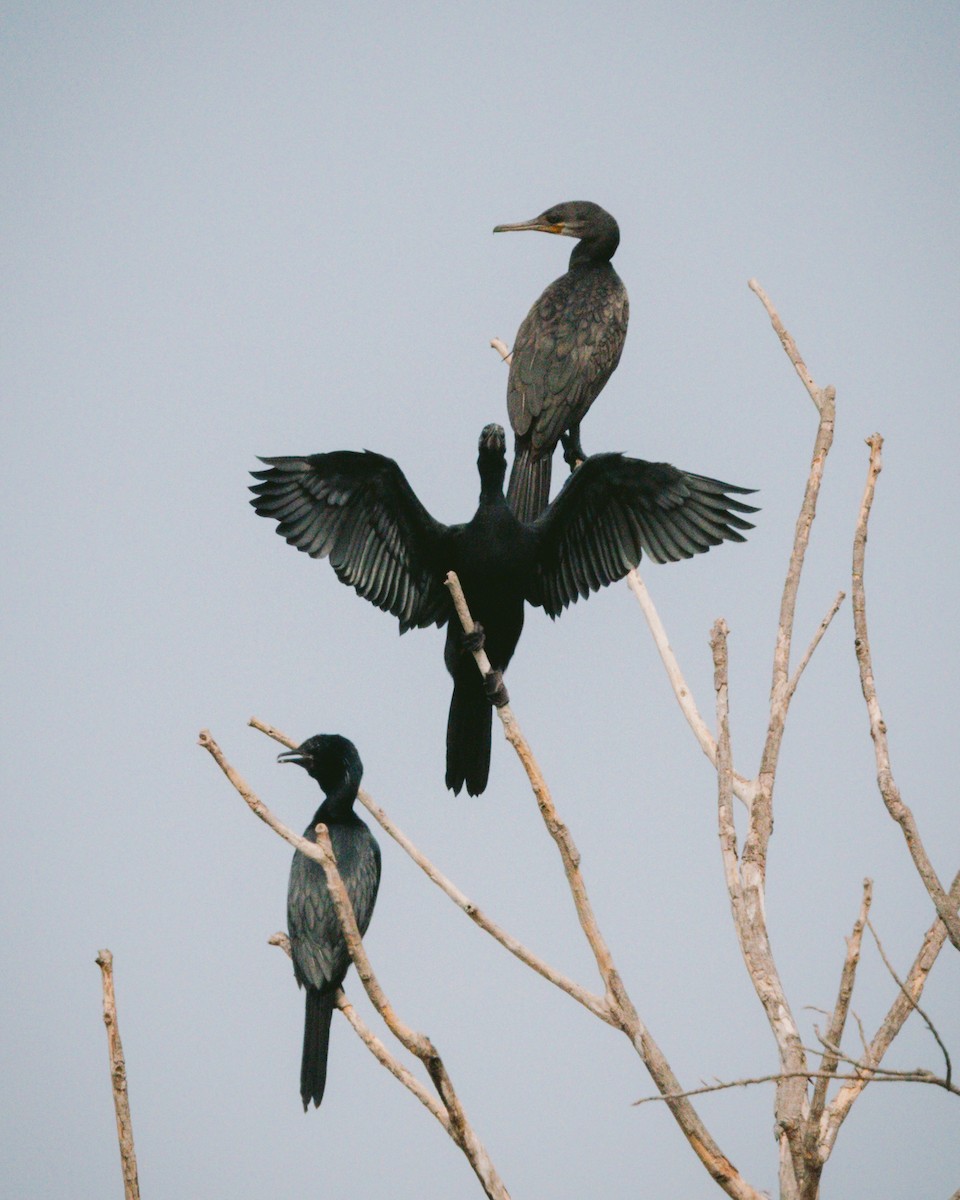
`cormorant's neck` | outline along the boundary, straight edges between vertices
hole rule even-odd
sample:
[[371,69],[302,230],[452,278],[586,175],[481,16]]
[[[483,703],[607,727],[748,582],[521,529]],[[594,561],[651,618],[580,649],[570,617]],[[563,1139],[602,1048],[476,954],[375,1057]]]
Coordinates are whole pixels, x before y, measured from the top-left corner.
[[619,244],[620,237],[618,225],[611,219],[611,223],[600,231],[582,238],[573,249],[568,266],[572,269],[579,266],[597,265],[611,260]]
[[480,503],[489,503],[502,498],[506,467],[505,457],[501,454],[482,450],[478,458],[478,466],[481,482]]
[[360,774],[345,767],[342,779],[327,791],[325,800],[318,810],[313,823],[322,822],[326,823],[342,821],[352,814],[360,783]]

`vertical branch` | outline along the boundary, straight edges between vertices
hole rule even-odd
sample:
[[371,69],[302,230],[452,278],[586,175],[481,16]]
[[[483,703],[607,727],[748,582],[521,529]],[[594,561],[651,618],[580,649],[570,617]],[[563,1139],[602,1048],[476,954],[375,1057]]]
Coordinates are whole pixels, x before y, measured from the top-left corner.
[[791,696],[790,653],[800,580],[827,457],[833,441],[835,422],[835,392],[832,387],[818,388],[775,309],[756,279],[748,284],[762,302],[789,358],[818,411],[819,419],[810,469],[798,518],[782,596],[772,672],[769,722],[758,775],[758,791],[752,807],[741,863],[745,907],[756,964],[751,976],[777,1040],[784,1079],[777,1084],[776,1118],[781,1144],[781,1189],[784,1200],[793,1200],[800,1194],[805,1172],[802,1127],[807,1107],[805,1072],[808,1068],[798,1028],[775,967],[766,928],[764,908],[766,862],[769,842],[773,829],[773,792],[777,765]]
[[110,949],[102,949],[95,960],[102,972],[103,1018],[106,1027],[111,1068],[111,1077],[124,1186],[125,1200],[139,1200],[140,1193],[127,1086],[125,1062],[118,1024],[113,978],[113,957]]
[[[732,1200],[762,1200],[760,1194],[747,1183],[716,1143],[682,1089],[665,1056],[641,1020],[617,970],[594,917],[580,868],[580,857],[569,831],[558,815],[542,773],[508,703],[497,708],[507,739],[515,749],[525,769],[545,824],[558,849],[581,926],[592,950],[605,987],[611,1020],[628,1038],[643,1062],[689,1144],[710,1175]],[[474,624],[456,574],[451,571],[446,580],[460,622],[467,633],[473,632]],[[473,652],[480,673],[486,678],[491,668],[483,649]]]
[[889,814],[900,826],[913,862],[953,945],[960,951],[960,922],[956,902],[948,897],[927,854],[912,812],[902,799],[892,773],[886,727],[876,692],[867,624],[864,579],[865,556],[869,519],[877,479],[882,469],[882,452],[883,438],[878,433],[866,439],[870,450],[869,467],[854,540],[852,582],[855,646],[863,695],[866,703],[875,753],[878,787]]

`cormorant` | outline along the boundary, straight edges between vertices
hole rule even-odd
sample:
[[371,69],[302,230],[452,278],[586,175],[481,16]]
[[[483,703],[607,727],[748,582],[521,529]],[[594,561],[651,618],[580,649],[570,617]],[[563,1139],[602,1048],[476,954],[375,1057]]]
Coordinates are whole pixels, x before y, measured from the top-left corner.
[[489,701],[503,702],[505,694],[488,694],[465,640],[444,581],[448,571],[456,571],[475,621],[481,625],[492,669],[501,673],[509,663],[522,630],[525,602],[542,607],[554,619],[566,606],[627,574],[645,552],[659,563],[687,558],[725,540],[744,541],[741,531],[753,526],[737,514],[757,511],[725,493],[747,494],[751,490],[613,452],[588,457],[534,524],[521,523],[504,498],[505,436],[502,426],[491,424],[480,435],[478,463],[481,485],[479,507],[469,523],[449,526],[437,522],[422,506],[396,462],[373,452],[340,451],[304,457],[263,457],[268,469],[252,473],[262,482],[251,487],[255,511],[278,522],[277,532],[300,550],[318,558],[328,557],[339,579],[400,621],[400,630],[447,623],[445,663],[455,683],[448,718],[446,784],[456,794],[465,783],[468,794],[480,795],[488,779],[492,714]]
[[573,467],[585,457],[578,434],[581,421],[618,364],[626,335],[629,313],[627,290],[610,262],[620,240],[617,221],[593,202],[577,201],[555,205],[531,221],[496,226],[494,232],[534,230],[581,239],[571,253],[568,271],[545,289],[520,326],[514,343],[508,383],[508,414],[515,437],[515,456],[506,497],[521,521],[535,521],[549,501],[552,455],[558,440],[563,440],[566,461]]
[[[311,1101],[319,1107],[325,1087],[330,1026],[335,998],[351,962],[321,864],[296,851],[292,861],[288,889],[288,929],[297,984],[306,988],[306,1006],[300,1084],[300,1095],[306,1112]],[[354,743],[339,735],[319,734],[302,743],[297,750],[278,755],[279,762],[300,764],[324,791],[325,798],[302,836],[315,844],[317,823],[324,823],[328,828],[339,872],[349,896],[361,935],[366,931],[374,909],[381,873],[380,848],[368,828],[353,810],[362,774],[362,764]]]

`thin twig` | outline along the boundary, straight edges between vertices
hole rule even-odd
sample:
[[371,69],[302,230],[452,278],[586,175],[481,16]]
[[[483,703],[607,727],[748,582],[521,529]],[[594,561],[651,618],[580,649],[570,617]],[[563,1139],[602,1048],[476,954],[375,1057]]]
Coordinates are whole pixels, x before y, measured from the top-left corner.
[[[921,996],[928,976],[947,938],[946,927],[938,916],[926,932],[923,942],[904,983],[861,1060],[866,1071],[862,1079],[846,1083],[827,1108],[821,1121],[820,1142],[820,1153],[825,1162],[834,1145],[839,1129],[857,1098],[873,1077],[871,1073],[879,1069],[883,1056],[898,1034],[907,1018],[914,1010],[914,1004]],[[951,884],[950,896],[955,902],[960,899],[960,871]]]
[[893,776],[887,739],[887,729],[877,697],[867,625],[864,579],[865,556],[869,519],[877,479],[882,469],[882,436],[876,433],[866,440],[871,451],[868,472],[854,539],[852,581],[855,646],[864,698],[866,703],[875,751],[878,787],[889,814],[900,826],[915,866],[926,889],[930,896],[954,946],[960,951],[960,922],[956,902],[950,901],[923,845],[915,819],[909,807],[904,803]]
[[490,342],[490,346],[500,354],[502,360],[509,366],[512,361],[512,352],[506,344],[498,337],[494,337]]
[[788,696],[792,698],[800,679],[813,654],[845,598],[845,593],[841,590],[837,595],[832,605],[818,627],[809,645],[788,684]]
[[[786,1077],[783,1072],[768,1075],[712,1084],[670,1095],[655,1095],[644,1097],[632,1103],[634,1107],[654,1102],[708,1094],[729,1089],[771,1082],[779,1082]],[[939,1087],[960,1097],[960,1089],[948,1081],[922,1069],[911,1071],[897,1071],[882,1069],[877,1073],[872,1073],[871,1082],[883,1082],[894,1083],[915,1082]],[[860,1074],[837,1074],[831,1071],[809,1071],[798,1074],[799,1078],[828,1082],[835,1080],[860,1082],[864,1077]]]
[[918,1014],[922,1018],[941,1051],[945,1060],[946,1076],[948,1083],[952,1078],[952,1066],[949,1053],[931,1019],[926,1012],[910,994],[895,970],[886,953],[880,938],[872,922],[867,918],[866,923],[874,940],[881,958],[893,980]]
[[103,1018],[107,1033],[111,1070],[111,1078],[124,1187],[125,1200],[139,1200],[140,1192],[127,1085],[125,1061],[118,1023],[113,977],[113,957],[110,949],[101,949],[95,961],[102,971]]
[[[424,855],[365,790],[361,789],[357,797],[371,815],[428,877],[438,887],[476,924],[522,962],[576,1000],[596,1016],[610,1024],[616,1024],[606,1001],[568,978],[534,953],[495,923]],[[247,724],[267,734],[280,743],[294,748],[297,744],[274,727],[252,717]]]
[[296,834],[282,823],[256,795],[228,762],[208,730],[199,734],[199,744],[207,750],[255,815],[307,857],[320,863],[325,873],[328,888],[350,956],[371,1001],[401,1044],[424,1063],[449,1117],[448,1134],[464,1153],[490,1200],[509,1200],[509,1195],[486,1151],[470,1125],[441,1058],[429,1038],[417,1032],[400,1020],[379,984],[364,949],[351,904],[340,876],[326,826],[317,824],[315,844]]
[[[638,571],[634,569],[629,572],[626,578],[628,586],[638,602],[649,628],[675,696],[688,723],[704,753],[715,768],[717,764],[717,742],[700,713],[674,653],[662,621],[650,595]],[[747,779],[734,771],[732,775],[733,793],[749,808],[756,790],[756,781]]]

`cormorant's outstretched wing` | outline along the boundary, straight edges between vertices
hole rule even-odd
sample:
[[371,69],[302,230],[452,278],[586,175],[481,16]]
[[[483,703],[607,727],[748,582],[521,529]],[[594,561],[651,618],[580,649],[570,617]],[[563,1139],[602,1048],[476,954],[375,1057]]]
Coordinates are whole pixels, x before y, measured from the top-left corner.
[[629,308],[625,289],[611,269],[611,279],[570,271],[547,287],[520,326],[514,343],[508,387],[508,411],[512,428],[519,437],[530,431],[534,453],[552,450],[565,430],[578,424],[618,364],[624,342]]
[[395,461],[373,452],[339,451],[311,456],[262,458],[269,468],[252,474],[262,482],[250,487],[256,496],[251,502],[258,514],[278,521],[277,531],[292,545],[316,558],[328,557],[339,579],[355,588],[358,594],[399,619],[401,631],[443,623],[450,604],[438,558],[439,543],[446,527],[434,519],[419,501]]
[[657,562],[676,561],[704,552],[725,540],[745,541],[739,530],[752,529],[752,524],[736,514],[758,511],[726,493],[749,494],[752,490],[682,471],[666,463],[651,463],[617,454],[602,454],[589,457],[568,479],[560,494],[533,525],[538,540],[532,590],[527,599],[555,618],[567,605],[625,576],[640,561],[643,551]]

